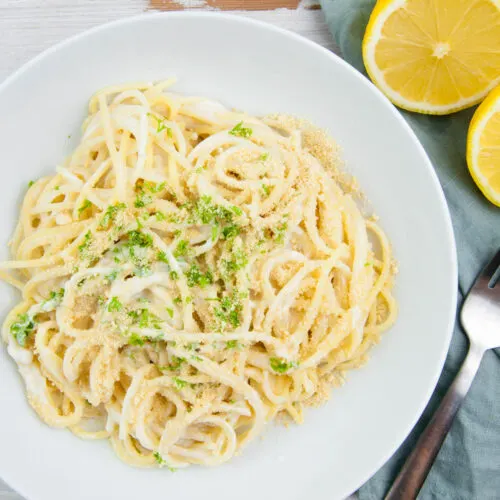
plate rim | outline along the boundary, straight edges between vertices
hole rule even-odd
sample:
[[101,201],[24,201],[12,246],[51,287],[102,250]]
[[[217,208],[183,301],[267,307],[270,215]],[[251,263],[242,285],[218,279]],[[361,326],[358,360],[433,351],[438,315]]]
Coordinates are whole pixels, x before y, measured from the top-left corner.
[[[47,48],[24,63],[5,78],[0,84],[0,95],[26,73],[60,50],[92,35],[122,25],[138,23],[151,18],[219,18],[229,22],[246,24],[274,32],[284,37],[292,38],[313,50],[322,52],[330,59],[361,82],[374,93],[384,106],[411,138],[416,148],[434,186],[442,213],[446,231],[444,235],[447,240],[447,249],[451,271],[450,281],[448,285],[451,295],[450,309],[447,313],[447,326],[443,346],[425,395],[418,404],[419,408],[412,420],[405,425],[399,439],[395,438],[391,444],[387,446],[387,451],[371,468],[370,472],[364,475],[356,486],[346,491],[345,496],[351,495],[374,476],[388,461],[405,441],[424,412],[440,378],[450,346],[456,320],[458,292],[458,264],[456,243],[450,211],[443,189],[429,156],[412,128],[403,117],[400,110],[394,106],[382,92],[363,74],[337,54],[305,36],[267,22],[232,13],[190,10],[190,11],[148,12],[103,23],[66,38]],[[27,500],[40,500],[26,492],[23,485],[10,480],[4,470],[0,472],[0,478],[11,488]]]

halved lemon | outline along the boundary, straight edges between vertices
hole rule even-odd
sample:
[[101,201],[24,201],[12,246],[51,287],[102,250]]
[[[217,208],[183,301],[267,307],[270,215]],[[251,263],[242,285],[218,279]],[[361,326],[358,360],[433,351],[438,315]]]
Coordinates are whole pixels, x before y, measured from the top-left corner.
[[467,161],[470,173],[481,191],[495,205],[500,206],[500,86],[493,90],[477,109],[470,124],[467,139]]
[[475,104],[500,82],[500,0],[378,0],[369,21],[363,42],[363,59],[370,78],[386,95],[393,103],[407,110],[430,114],[448,114]]

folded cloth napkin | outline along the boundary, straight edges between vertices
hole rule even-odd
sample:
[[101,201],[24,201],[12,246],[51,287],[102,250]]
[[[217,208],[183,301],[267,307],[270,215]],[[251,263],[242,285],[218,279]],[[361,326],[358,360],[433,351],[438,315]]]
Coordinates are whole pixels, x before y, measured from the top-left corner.
[[[428,477],[418,499],[461,500],[478,500],[500,499],[500,349],[486,353],[476,378]],[[467,130],[474,108],[446,116],[429,116],[400,111],[425,148],[440,179],[452,217],[458,251],[459,273],[459,311],[463,299],[479,271],[500,247],[500,210],[484,198],[469,175],[465,159],[465,150]],[[457,321],[445,366],[433,397],[418,424],[394,456],[358,492],[360,498],[373,500],[383,498],[452,381],[466,353],[468,342]],[[320,0],[328,26],[335,38],[344,58],[366,76],[361,53],[361,43],[368,20],[376,0]]]

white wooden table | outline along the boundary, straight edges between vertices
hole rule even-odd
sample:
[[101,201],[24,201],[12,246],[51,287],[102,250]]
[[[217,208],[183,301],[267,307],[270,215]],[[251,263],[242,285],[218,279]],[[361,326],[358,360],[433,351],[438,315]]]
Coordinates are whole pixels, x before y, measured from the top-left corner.
[[[0,0],[0,82],[4,80],[8,75],[45,49],[71,36],[98,25],[114,20],[144,13],[152,9],[150,5],[161,5],[163,1],[133,0]],[[314,0],[303,0],[296,10],[281,8],[273,10],[259,11],[255,10],[249,11],[237,10],[232,13],[268,22],[300,34],[336,52],[336,48],[324,22],[322,13]],[[22,500],[22,497],[14,492],[0,479],[0,500]],[[197,8],[210,8],[205,0],[176,0],[177,6],[197,6]],[[263,5],[273,5],[273,0],[262,0]]]

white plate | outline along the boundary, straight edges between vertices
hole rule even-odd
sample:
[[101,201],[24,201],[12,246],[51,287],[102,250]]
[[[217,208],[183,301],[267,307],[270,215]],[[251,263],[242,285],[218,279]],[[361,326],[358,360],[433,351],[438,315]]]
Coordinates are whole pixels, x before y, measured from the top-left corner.
[[[286,429],[274,426],[233,461],[216,469],[194,467],[173,474],[165,470],[133,469],[119,462],[106,442],[83,441],[64,430],[54,430],[42,424],[26,403],[21,380],[5,349],[0,349],[0,475],[29,500],[66,500],[163,498],[237,500],[274,499],[339,499],[349,494],[370,477],[396,450],[417,420],[435,387],[449,344],[456,306],[456,256],[451,224],[443,194],[425,152],[399,113],[366,79],[335,55],[304,38],[262,23],[218,13],[171,13],[143,16],[106,25],[58,45],[26,65],[0,87],[0,141],[2,180],[0,190],[3,212],[0,224],[0,246],[3,250],[18,214],[18,204],[29,180],[49,172],[78,143],[79,129],[89,97],[103,85],[178,76],[177,91],[204,95],[253,113],[290,112],[326,127],[344,148],[346,162],[373,204],[392,242],[400,266],[396,294],[401,308],[396,326],[384,336],[366,367],[350,374],[344,388],[334,391],[331,401],[320,409],[308,409],[304,425]],[[13,302],[14,294],[3,285],[0,300],[4,308]]]

